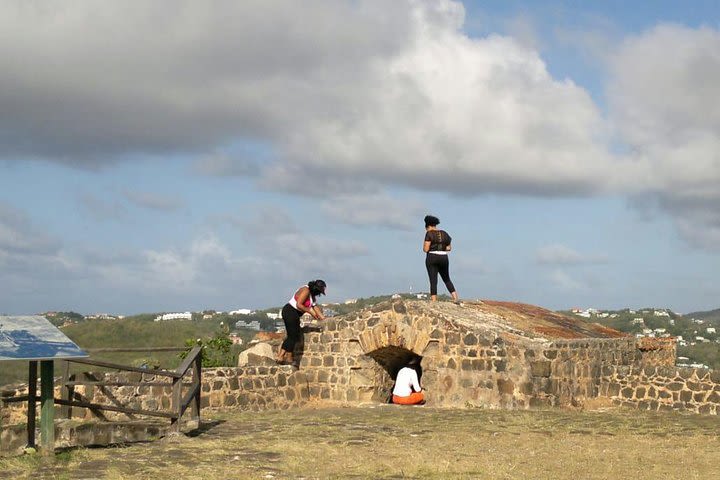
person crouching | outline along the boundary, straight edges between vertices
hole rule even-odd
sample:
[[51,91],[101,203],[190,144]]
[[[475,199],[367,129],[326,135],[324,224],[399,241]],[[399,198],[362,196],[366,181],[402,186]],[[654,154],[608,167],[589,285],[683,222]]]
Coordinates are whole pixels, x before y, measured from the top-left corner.
[[424,394],[421,388],[417,372],[420,366],[421,357],[415,356],[408,361],[407,365],[400,370],[397,375],[392,397],[392,403],[403,405],[410,405],[425,404]]

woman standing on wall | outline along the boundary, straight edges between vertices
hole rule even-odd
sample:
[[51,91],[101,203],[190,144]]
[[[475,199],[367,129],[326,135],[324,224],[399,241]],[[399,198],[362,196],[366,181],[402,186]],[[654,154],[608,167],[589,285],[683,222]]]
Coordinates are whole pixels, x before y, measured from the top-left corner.
[[427,253],[425,262],[430,282],[430,292],[432,301],[437,301],[437,278],[439,273],[454,301],[458,301],[458,295],[452,282],[449,275],[449,265],[448,254],[451,250],[451,243],[452,239],[448,233],[436,227],[440,222],[438,218],[432,215],[428,215],[424,217],[426,233],[423,246],[423,251]]
[[308,282],[308,284],[300,287],[283,308],[281,313],[286,329],[286,337],[283,342],[277,357],[277,363],[284,364],[292,364],[293,360],[293,354],[295,347],[301,336],[300,319],[304,313],[308,313],[314,318],[318,320],[324,320],[325,318],[320,308],[316,302],[316,297],[325,294],[326,284],[323,280],[318,279]]

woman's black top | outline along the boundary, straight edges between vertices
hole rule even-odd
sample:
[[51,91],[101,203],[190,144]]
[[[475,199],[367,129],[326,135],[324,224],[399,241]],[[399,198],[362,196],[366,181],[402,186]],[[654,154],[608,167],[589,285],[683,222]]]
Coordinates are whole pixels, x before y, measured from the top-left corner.
[[450,235],[443,230],[431,230],[426,232],[425,241],[430,241],[430,252],[437,251],[446,251],[446,247],[450,245],[452,240]]

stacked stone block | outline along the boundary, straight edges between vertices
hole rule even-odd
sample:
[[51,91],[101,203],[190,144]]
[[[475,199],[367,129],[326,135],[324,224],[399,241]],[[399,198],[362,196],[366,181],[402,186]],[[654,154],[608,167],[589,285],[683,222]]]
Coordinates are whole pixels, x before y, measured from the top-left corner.
[[658,367],[614,366],[603,369],[600,395],[612,399],[614,404],[645,410],[664,411],[684,411],[703,414],[720,414],[720,372],[705,369],[677,368],[664,366]]

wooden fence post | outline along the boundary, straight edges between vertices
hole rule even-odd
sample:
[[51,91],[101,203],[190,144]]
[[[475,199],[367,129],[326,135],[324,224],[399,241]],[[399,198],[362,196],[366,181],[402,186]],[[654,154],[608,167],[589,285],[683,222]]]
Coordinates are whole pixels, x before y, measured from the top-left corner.
[[[71,379],[69,372],[70,368],[70,362],[66,360],[62,364],[62,372],[61,395],[61,399],[68,401],[72,400],[74,392],[74,387],[67,384]],[[72,418],[72,407],[68,405],[61,405],[61,417],[69,419]]]
[[36,425],[37,377],[37,361],[30,361],[29,364],[28,399],[27,412],[27,446],[31,448],[36,448],[36,443],[35,433]]
[[202,355],[201,353],[196,356],[193,368],[194,370],[193,374],[194,382],[197,386],[197,392],[193,400],[192,409],[192,416],[193,420],[197,420],[199,429],[200,425],[200,416],[201,402],[202,380]]
[[172,410],[175,416],[171,420],[171,431],[175,433],[180,433],[180,411],[182,407],[181,403],[182,383],[182,377],[179,378],[173,378],[172,397]]
[[41,392],[41,439],[42,451],[44,455],[50,455],[54,454],[55,435],[54,426],[54,361],[50,360],[43,360],[40,362]]

